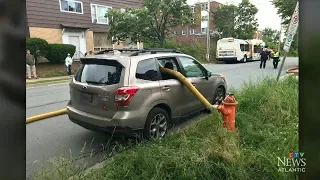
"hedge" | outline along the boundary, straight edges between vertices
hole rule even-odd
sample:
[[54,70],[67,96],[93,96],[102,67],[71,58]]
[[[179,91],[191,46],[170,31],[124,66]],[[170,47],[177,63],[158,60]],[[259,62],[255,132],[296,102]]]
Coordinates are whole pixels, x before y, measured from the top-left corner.
[[74,45],[68,44],[49,44],[49,50],[50,48],[47,58],[50,62],[55,64],[64,63],[65,59],[66,58],[68,53],[70,53],[71,57],[73,56],[76,50],[76,47]]
[[37,58],[41,56],[46,57],[49,51],[49,45],[47,41],[43,39],[39,38],[30,38],[26,39],[26,49],[29,50],[30,50],[31,54],[33,54],[35,58]]

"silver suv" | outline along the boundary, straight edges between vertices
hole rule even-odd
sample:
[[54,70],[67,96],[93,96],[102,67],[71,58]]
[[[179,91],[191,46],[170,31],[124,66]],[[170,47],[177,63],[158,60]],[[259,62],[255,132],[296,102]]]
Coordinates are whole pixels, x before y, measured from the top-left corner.
[[157,139],[165,136],[170,126],[178,120],[197,112],[204,110],[204,107],[190,91],[174,77],[159,71],[159,67],[163,67],[175,70],[181,72],[202,94],[208,101],[214,104],[222,101],[225,96],[227,87],[225,77],[219,74],[213,74],[205,68],[193,57],[173,50],[141,50],[125,56],[124,52],[116,55],[114,50],[112,54],[107,50],[90,57],[81,58],[81,66],[70,84],[70,101],[67,106],[69,119],[73,122],[87,129],[127,135],[142,135],[150,139]]

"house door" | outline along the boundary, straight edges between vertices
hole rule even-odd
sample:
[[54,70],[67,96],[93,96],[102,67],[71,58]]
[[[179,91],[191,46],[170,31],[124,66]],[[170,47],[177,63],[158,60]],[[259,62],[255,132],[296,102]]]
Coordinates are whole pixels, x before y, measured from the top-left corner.
[[69,36],[69,43],[75,46],[76,46],[76,51],[73,57],[75,59],[80,59],[80,37],[78,36]]

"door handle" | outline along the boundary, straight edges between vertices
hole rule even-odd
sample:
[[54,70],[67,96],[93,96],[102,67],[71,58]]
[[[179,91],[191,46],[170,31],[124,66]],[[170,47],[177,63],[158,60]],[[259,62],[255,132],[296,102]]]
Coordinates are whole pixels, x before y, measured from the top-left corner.
[[166,91],[170,91],[170,87],[169,86],[165,86],[161,88],[163,89],[162,90]]

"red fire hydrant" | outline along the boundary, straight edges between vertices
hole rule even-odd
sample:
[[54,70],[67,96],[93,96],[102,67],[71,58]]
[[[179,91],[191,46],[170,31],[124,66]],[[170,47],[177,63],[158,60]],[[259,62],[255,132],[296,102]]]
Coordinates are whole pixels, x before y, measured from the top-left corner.
[[222,101],[222,105],[215,106],[215,107],[223,116],[224,124],[223,122],[224,127],[232,132],[235,132],[236,130],[235,123],[236,107],[238,103],[233,95],[234,94],[230,94]]

